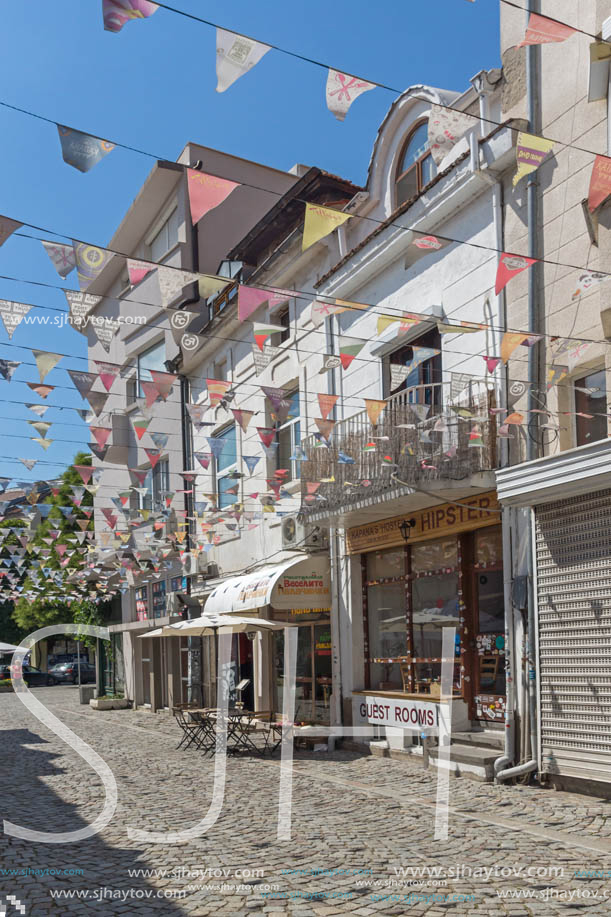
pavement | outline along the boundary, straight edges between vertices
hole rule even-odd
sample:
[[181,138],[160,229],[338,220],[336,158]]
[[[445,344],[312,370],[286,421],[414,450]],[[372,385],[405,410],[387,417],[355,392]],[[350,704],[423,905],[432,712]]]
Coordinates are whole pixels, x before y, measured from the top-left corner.
[[[596,798],[519,785],[498,787],[449,776],[448,839],[435,839],[436,770],[424,770],[419,761],[387,759],[351,752],[296,752],[293,771],[290,839],[278,840],[279,758],[228,757],[223,807],[204,833],[187,840],[161,839],[160,843],[129,838],[128,828],[175,834],[197,825],[210,809],[215,778],[215,760],[195,750],[176,750],[180,731],[170,715],[128,710],[96,711],[78,704],[78,689],[68,686],[34,689],[30,693],[109,764],[117,784],[117,809],[108,824],[94,837],[53,844],[0,833],[0,915],[84,915],[242,915],[259,914],[319,917],[336,914],[485,915],[611,914],[611,803]],[[36,832],[73,832],[93,823],[103,811],[105,796],[102,780],[94,768],[41,722],[12,694],[0,694],[0,796],[3,819]]]

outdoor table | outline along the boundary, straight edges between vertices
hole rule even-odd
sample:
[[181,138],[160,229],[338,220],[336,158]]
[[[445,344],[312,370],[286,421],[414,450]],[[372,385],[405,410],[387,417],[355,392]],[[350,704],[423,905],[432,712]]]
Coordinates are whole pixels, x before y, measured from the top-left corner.
[[[250,734],[253,723],[256,722],[256,713],[234,708],[228,710],[226,719],[227,739],[226,749],[229,754],[233,754],[243,751],[253,751],[258,754],[263,754],[266,749],[261,749],[252,741]],[[213,741],[205,743],[205,751],[213,750],[216,746],[216,733],[221,717],[221,711],[217,708],[201,708],[186,711],[203,725],[208,721],[210,732],[209,738]]]

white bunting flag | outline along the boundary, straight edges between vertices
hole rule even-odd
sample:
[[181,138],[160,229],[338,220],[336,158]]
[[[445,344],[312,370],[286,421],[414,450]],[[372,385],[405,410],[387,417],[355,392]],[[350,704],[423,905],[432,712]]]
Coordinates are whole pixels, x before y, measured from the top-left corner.
[[330,68],[326,86],[326,98],[327,106],[338,120],[343,121],[352,103],[363,93],[376,88],[376,84],[351,76]]
[[10,301],[0,300],[0,317],[3,323],[9,338],[12,339],[13,333],[19,325],[24,317],[29,312],[32,307],[31,305]]
[[270,49],[270,46],[226,30],[218,28],[216,46],[217,53],[216,64],[217,83],[216,92],[223,92],[227,89],[238,79],[255,66]]
[[76,259],[73,246],[65,244],[41,240],[43,246],[60,277],[64,278],[76,268]]

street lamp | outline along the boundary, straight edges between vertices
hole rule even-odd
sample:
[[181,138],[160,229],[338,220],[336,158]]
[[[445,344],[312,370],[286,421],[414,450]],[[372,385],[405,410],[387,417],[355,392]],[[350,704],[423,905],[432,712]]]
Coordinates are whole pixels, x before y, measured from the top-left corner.
[[399,530],[404,541],[407,542],[409,539],[411,533],[411,529],[416,526],[416,518],[411,518],[409,519],[404,519],[399,525]]

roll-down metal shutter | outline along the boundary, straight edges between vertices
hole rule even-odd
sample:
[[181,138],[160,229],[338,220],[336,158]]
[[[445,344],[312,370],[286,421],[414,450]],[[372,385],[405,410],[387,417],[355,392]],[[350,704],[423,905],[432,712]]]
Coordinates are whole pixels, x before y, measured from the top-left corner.
[[611,488],[585,496],[575,497],[535,507],[536,547],[536,582],[538,613],[542,770],[546,772],[611,782]]

